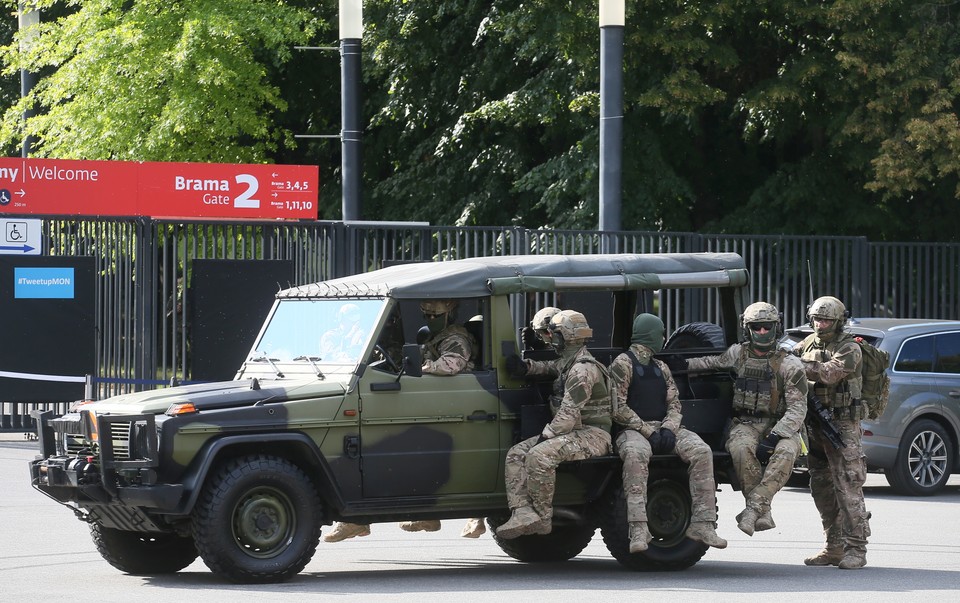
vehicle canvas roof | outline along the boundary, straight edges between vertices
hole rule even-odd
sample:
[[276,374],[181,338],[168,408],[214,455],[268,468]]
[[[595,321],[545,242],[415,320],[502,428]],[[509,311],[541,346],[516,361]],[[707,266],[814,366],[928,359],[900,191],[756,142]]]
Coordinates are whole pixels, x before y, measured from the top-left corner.
[[313,298],[386,296],[411,299],[440,298],[461,298],[529,291],[658,289],[672,287],[707,286],[744,286],[748,281],[743,257],[735,253],[699,253],[494,256],[457,260],[396,265],[369,272],[283,290],[277,293],[277,298]]

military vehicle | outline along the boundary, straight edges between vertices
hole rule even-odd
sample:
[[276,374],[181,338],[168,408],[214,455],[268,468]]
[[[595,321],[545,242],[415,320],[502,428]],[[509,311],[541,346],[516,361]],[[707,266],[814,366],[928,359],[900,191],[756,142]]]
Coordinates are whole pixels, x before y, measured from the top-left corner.
[[[232,381],[178,386],[77,403],[65,416],[36,412],[41,455],[29,464],[33,487],[66,506],[89,525],[97,548],[109,563],[128,574],[155,575],[180,571],[199,556],[214,573],[233,582],[278,582],[298,574],[314,555],[323,527],[337,520],[365,523],[485,517],[493,530],[509,517],[504,488],[504,461],[507,450],[522,438],[538,433],[550,417],[546,401],[551,385],[513,378],[505,371],[505,358],[513,353],[550,354],[550,350],[522,351],[519,333],[540,306],[555,305],[584,312],[595,331],[589,349],[604,363],[628,347],[632,321],[638,311],[711,314],[713,321],[685,324],[669,337],[663,354],[714,354],[736,340],[748,276],[741,256],[729,253],[505,256],[395,266],[280,291],[252,348]],[[647,552],[630,555],[619,457],[613,455],[560,465],[552,533],[496,541],[508,555],[523,562],[564,561],[579,554],[599,528],[610,552],[622,565],[634,569],[682,569],[697,563],[707,547],[684,537],[691,511],[685,464],[672,454],[653,457],[649,483],[649,523],[654,539]],[[458,320],[478,341],[473,370],[452,376],[423,374],[417,336],[424,323],[419,301],[457,299]],[[714,449],[718,483],[731,483],[731,465],[721,442],[730,413],[731,381],[729,374],[678,375],[686,426],[698,432]]]

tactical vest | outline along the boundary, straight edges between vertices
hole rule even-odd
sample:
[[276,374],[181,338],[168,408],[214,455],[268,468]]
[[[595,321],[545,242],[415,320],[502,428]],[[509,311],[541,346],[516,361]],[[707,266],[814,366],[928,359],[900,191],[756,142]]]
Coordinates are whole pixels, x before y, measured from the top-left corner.
[[667,406],[666,402],[667,388],[666,382],[660,367],[653,361],[646,365],[642,364],[632,351],[628,350],[627,355],[631,358],[633,365],[633,373],[630,385],[627,392],[627,404],[643,421],[662,421],[667,413]]
[[554,392],[551,398],[551,412],[554,416],[559,409],[564,395],[563,389],[569,371],[577,363],[590,363],[597,367],[603,378],[595,383],[591,391],[589,399],[580,410],[581,423],[609,431],[612,426],[611,410],[610,381],[608,371],[601,363],[591,356],[585,356],[577,359],[560,372],[559,376],[554,382]]
[[779,385],[778,373],[785,352],[779,350],[764,358],[755,358],[750,356],[746,346],[742,346],[740,356],[736,368],[737,377],[734,385],[733,406],[734,413],[765,418],[781,418],[786,410],[780,407],[781,392]]
[[[817,382],[813,384],[813,390],[825,407],[835,409],[842,409],[858,403],[861,396],[861,382],[858,376],[854,375],[836,384],[828,385]],[[817,343],[815,335],[808,336],[802,343],[801,352],[801,360],[808,361],[827,362],[833,358],[841,345],[848,342],[857,345],[852,336],[847,333],[841,333],[834,341]]]

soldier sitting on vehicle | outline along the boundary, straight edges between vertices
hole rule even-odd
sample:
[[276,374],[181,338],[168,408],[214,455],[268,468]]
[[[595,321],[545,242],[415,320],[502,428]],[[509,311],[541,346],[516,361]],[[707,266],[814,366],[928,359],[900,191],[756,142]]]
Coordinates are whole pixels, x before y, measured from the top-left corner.
[[617,436],[616,447],[623,462],[623,486],[625,495],[630,538],[629,551],[635,553],[646,551],[652,538],[647,526],[646,495],[650,459],[653,454],[666,454],[674,452],[689,465],[689,483],[692,505],[691,523],[685,534],[688,538],[721,549],[727,547],[727,542],[716,534],[716,487],[714,476],[712,450],[697,434],[681,426],[681,407],[678,390],[667,365],[652,357],[663,348],[664,340],[664,325],[660,317],[642,312],[634,321],[630,348],[614,359],[609,369],[613,385],[613,421],[625,427]]
[[736,375],[733,403],[733,425],[726,443],[746,502],[746,508],[737,517],[739,529],[748,535],[775,527],[770,508],[773,497],[785,485],[791,474],[801,446],[799,434],[806,414],[807,380],[800,359],[776,347],[782,328],[780,315],[776,307],[766,302],[758,302],[747,306],[741,318],[741,334],[745,343],[735,343],[720,355],[686,359],[675,355],[667,361],[672,370],[735,369]]

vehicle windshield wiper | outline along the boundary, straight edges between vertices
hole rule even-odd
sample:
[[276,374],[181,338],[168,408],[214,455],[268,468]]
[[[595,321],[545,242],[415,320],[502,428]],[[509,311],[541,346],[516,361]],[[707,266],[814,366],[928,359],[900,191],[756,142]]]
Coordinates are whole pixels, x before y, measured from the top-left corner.
[[267,362],[271,367],[274,371],[277,378],[284,378],[284,375],[274,362],[279,359],[270,359],[266,354],[262,354],[258,356],[251,355],[248,361],[255,362]]
[[316,372],[316,376],[322,380],[325,380],[325,376],[320,368],[315,362],[322,360],[322,358],[318,356],[299,356],[292,359],[295,361],[300,361],[304,360],[308,361]]

